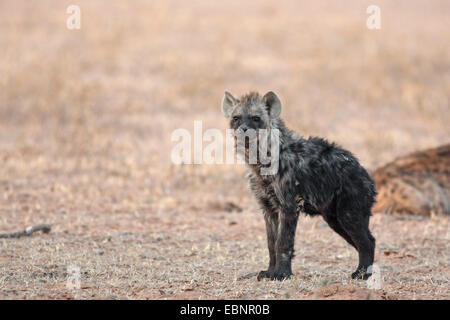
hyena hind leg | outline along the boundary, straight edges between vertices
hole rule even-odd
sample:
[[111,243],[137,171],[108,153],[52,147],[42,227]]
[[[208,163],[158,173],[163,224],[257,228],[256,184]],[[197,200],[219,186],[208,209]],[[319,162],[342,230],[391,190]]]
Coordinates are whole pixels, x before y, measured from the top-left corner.
[[326,215],[322,216],[329,226],[331,228],[344,239],[352,246],[357,250],[359,250],[358,249],[350,236],[344,229],[341,225],[336,216],[324,216]]
[[342,227],[350,237],[355,245],[359,255],[359,263],[356,271],[352,273],[352,279],[360,279],[367,280],[372,274],[368,272],[368,268],[374,263],[375,243],[375,239],[370,232],[369,227],[369,215],[353,214],[346,213],[344,218],[340,220]]

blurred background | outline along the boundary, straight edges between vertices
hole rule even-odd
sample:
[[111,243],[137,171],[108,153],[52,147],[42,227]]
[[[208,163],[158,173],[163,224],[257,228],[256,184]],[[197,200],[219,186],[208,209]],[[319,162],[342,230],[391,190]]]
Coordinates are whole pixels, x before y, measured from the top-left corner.
[[[252,289],[241,283],[224,291],[227,274],[240,275],[242,267],[255,272],[264,267],[267,259],[263,221],[247,188],[243,167],[236,165],[175,166],[170,162],[171,134],[176,128],[185,128],[192,132],[194,120],[203,120],[203,129],[228,127],[219,107],[225,89],[238,96],[254,89],[262,94],[271,89],[280,96],[284,105],[282,115],[288,126],[304,136],[316,135],[325,137],[351,150],[370,171],[406,152],[437,146],[450,141],[450,1],[303,1],[289,0],[267,1],[86,1],[4,1],[0,6],[0,231],[12,231],[36,223],[54,223],[53,233],[42,238],[4,244],[0,265],[12,275],[3,279],[3,297],[65,297],[64,266],[70,263],[86,266],[85,280],[90,284],[80,297],[124,298],[133,291],[134,297],[286,297],[283,287],[267,291],[268,283]],[[184,260],[199,255],[198,250],[217,263],[213,270],[224,269],[223,282],[196,289],[195,283],[205,283],[206,270],[196,277],[194,271],[186,271],[185,265],[203,267]],[[368,30],[366,8],[373,3],[381,7],[381,30]],[[66,27],[67,6],[77,4],[81,10],[81,30],[71,30]],[[356,260],[354,253],[328,232],[342,250],[349,272]],[[251,250],[255,256],[244,266],[227,265],[240,251],[243,255]],[[297,282],[287,297],[306,294],[323,285],[320,279],[312,287],[299,290]],[[210,256],[198,248],[216,247],[222,239],[228,251]],[[426,287],[426,280],[418,296],[439,295],[439,289]],[[428,221],[430,230],[448,232],[444,224]],[[318,224],[308,219],[303,228],[312,232]],[[394,221],[379,220],[379,232]],[[170,251],[174,254],[170,263],[175,270],[165,268]],[[25,280],[32,285],[21,293],[19,289]],[[140,277],[145,289],[132,282]],[[386,236],[398,234],[399,229],[391,229]],[[305,267],[306,274],[320,266]],[[169,285],[171,276],[178,285]],[[299,242],[309,240],[299,235]]]

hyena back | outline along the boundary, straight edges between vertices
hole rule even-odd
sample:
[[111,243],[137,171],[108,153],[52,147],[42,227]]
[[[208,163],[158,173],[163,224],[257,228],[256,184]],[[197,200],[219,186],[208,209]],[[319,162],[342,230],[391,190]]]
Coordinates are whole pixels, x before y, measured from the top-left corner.
[[288,278],[292,275],[291,263],[294,253],[294,240],[299,213],[303,212],[309,215],[321,215],[331,228],[341,236],[359,252],[359,265],[351,277],[366,279],[371,275],[367,268],[372,265],[374,260],[375,240],[369,230],[369,220],[376,192],[374,184],[366,170],[362,167],[351,153],[321,138],[313,138],[305,139],[286,128],[279,116],[281,112],[281,100],[271,91],[262,97],[257,93],[250,93],[238,99],[226,91],[222,103],[222,109],[226,117],[230,118],[230,126],[237,133],[264,129],[270,131],[275,129],[279,130],[279,159],[278,170],[272,175],[262,175],[261,170],[264,165],[258,162],[254,164],[246,163],[251,189],[263,212],[266,226],[269,255],[269,268],[258,273],[258,280],[265,278],[280,280]]

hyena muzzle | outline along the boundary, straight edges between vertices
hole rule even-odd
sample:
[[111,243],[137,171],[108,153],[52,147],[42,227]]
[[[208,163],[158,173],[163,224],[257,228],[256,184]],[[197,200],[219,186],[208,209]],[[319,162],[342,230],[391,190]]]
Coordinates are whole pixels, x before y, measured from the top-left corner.
[[[374,263],[375,240],[369,229],[369,220],[376,192],[374,184],[367,172],[350,152],[320,138],[304,138],[286,128],[279,116],[281,112],[281,102],[275,93],[269,92],[263,96],[253,92],[238,98],[225,91],[222,103],[222,110],[226,117],[230,119],[230,128],[234,129],[236,142],[242,135],[245,142],[243,149],[237,150],[238,154],[244,152],[249,180],[251,189],[263,212],[266,226],[269,255],[269,268],[258,273],[258,280],[265,278],[280,280],[288,278],[292,275],[291,263],[294,253],[294,242],[298,217],[301,212],[311,215],[321,215],[330,227],[359,252],[359,264],[356,271],[351,275],[353,279],[366,279],[371,275],[369,267]],[[271,174],[262,174],[262,169],[268,166],[260,161],[261,151],[258,146],[257,162],[250,162],[248,156],[250,143],[255,142],[259,146],[263,142],[269,145],[273,145],[272,135],[267,134],[264,142],[260,135],[252,135],[257,139],[248,139],[248,131],[277,132],[278,154],[270,154],[272,147],[268,152],[270,157],[278,156],[278,168]]]

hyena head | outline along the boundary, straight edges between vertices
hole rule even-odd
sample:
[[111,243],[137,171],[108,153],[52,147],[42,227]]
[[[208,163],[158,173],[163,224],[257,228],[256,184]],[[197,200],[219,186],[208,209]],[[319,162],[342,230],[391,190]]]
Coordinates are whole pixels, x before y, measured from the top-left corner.
[[235,145],[238,149],[238,153],[240,153],[239,146],[242,145],[241,151],[246,150],[246,160],[249,161],[249,150],[255,150],[254,157],[259,158],[256,150],[260,150],[263,141],[259,141],[265,136],[264,140],[270,143],[271,131],[276,128],[275,124],[281,112],[282,105],[280,100],[274,92],[271,91],[262,96],[255,92],[252,92],[236,99],[231,93],[225,92],[222,102],[222,110],[225,116],[230,119],[230,128],[234,130]]
[[279,117],[282,107],[281,102],[277,95],[274,92],[270,91],[262,97],[257,92],[252,92],[243,96],[237,100],[231,93],[225,92],[222,102],[222,110],[225,116],[230,119],[230,128],[236,130],[241,130],[245,132],[249,129],[257,130],[262,129],[266,129],[270,130],[271,126],[273,120]]

